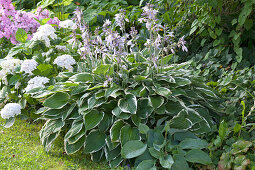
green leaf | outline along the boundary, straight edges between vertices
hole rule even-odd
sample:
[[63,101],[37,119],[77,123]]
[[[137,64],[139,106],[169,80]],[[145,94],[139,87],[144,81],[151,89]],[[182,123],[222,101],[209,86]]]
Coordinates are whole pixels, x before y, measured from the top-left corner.
[[197,149],[193,149],[189,151],[185,156],[186,160],[189,162],[195,163],[199,163],[204,165],[208,165],[212,163],[212,161],[208,154],[202,151],[202,150]]
[[228,125],[224,120],[220,123],[219,130],[219,135],[222,141],[223,141],[226,136],[227,138],[228,132]]
[[198,27],[197,25],[193,27],[192,27],[189,34],[190,35],[194,33]]
[[87,153],[93,153],[98,151],[105,146],[106,142],[106,140],[105,142],[106,137],[105,133],[98,131],[91,131],[88,135],[85,141],[85,145],[84,152]]
[[96,110],[91,110],[91,111],[85,114],[84,116],[84,120],[85,128],[86,130],[90,130],[97,126],[102,120],[104,116],[104,113],[102,112],[100,112]]
[[113,94],[120,90],[120,87],[114,84],[112,87],[108,88],[107,89],[105,92],[105,97],[107,98]]
[[142,142],[143,141],[135,140],[130,140],[132,141],[128,141],[122,148],[121,152],[121,156],[126,159],[128,159],[136,157],[143,154],[147,148],[147,145]]
[[192,125],[191,121],[187,119],[187,112],[184,110],[181,111],[177,114],[179,115],[174,116],[170,121],[170,128],[182,129],[183,130],[189,129]]
[[169,100],[168,101],[165,106],[166,111],[171,114],[174,115],[178,114],[184,107],[179,101],[175,101]]
[[175,79],[173,77],[169,75],[170,76],[166,76],[163,74],[164,75],[160,74],[158,75],[157,76],[157,80],[160,81],[164,81],[170,83],[175,83]]
[[140,140],[140,136],[139,131],[137,128],[134,128],[129,125],[126,125],[122,127],[121,130],[120,137],[120,141],[122,146],[129,141],[134,140]]
[[28,37],[28,36],[25,30],[21,28],[18,28],[18,29],[15,36],[16,40],[22,43],[25,43]]
[[149,148],[149,151],[152,156],[158,159],[162,156],[164,155],[164,153],[159,151],[154,148]]
[[120,108],[118,106],[116,107],[112,110],[112,114],[117,117],[119,117],[122,112]]
[[139,126],[139,124],[141,121],[141,120],[137,115],[133,115],[132,114],[131,119],[135,126]]
[[144,160],[140,163],[139,164],[136,168],[135,170],[156,170],[155,163],[155,161],[153,160]]
[[33,71],[34,74],[47,77],[51,75],[53,70],[53,68],[51,64],[42,64],[38,65],[36,70]]
[[127,94],[125,97],[125,99],[120,99],[118,103],[119,108],[124,112],[134,114],[136,114],[137,108],[137,100],[135,96],[131,94]]
[[22,44],[15,46],[12,48],[11,49],[8,53],[9,54],[5,57],[8,58],[12,57],[19,53],[23,51],[24,47],[24,45]]
[[182,149],[201,149],[206,148],[208,147],[208,143],[204,140],[202,140],[198,138],[199,139],[186,138],[186,139],[180,142],[179,145]]
[[110,136],[112,141],[114,142],[118,142],[119,140],[120,134],[120,130],[123,126],[124,124],[122,120],[118,120],[116,121],[115,121],[110,130]]
[[75,95],[78,94],[83,93],[90,87],[88,86],[80,86],[80,85],[76,87],[72,90],[71,95]]
[[84,144],[86,137],[84,136],[80,138],[77,142],[73,144],[69,144],[68,141],[65,141],[64,146],[65,150],[67,154],[73,154],[80,150],[81,147],[85,145]]
[[21,78],[20,75],[13,75],[8,82],[10,86],[11,85],[15,85],[20,79]]
[[165,155],[167,156],[162,156],[159,158],[161,166],[164,168],[170,169],[174,163],[174,161],[171,155]]
[[109,164],[111,168],[115,168],[120,165],[120,163],[124,160],[120,157],[122,156],[119,156],[113,160],[109,162]]
[[101,75],[99,74],[106,75],[107,72],[109,72],[109,68],[112,66],[109,64],[102,64],[99,66],[94,70],[93,71],[94,74],[98,74]]
[[237,123],[238,124],[235,124],[234,128],[234,132],[235,134],[240,132],[240,131],[242,127],[241,125]]
[[63,113],[67,111],[67,108],[65,107],[61,109],[46,109],[48,110],[41,114],[44,116],[51,117],[61,117]]
[[252,4],[247,2],[248,3],[245,3],[244,7],[242,9],[241,13],[239,14],[238,21],[240,26],[242,26],[245,22],[248,16],[249,16],[253,9]]
[[78,73],[80,74],[76,74],[70,77],[69,80],[75,82],[79,82],[84,83],[89,82],[93,82],[93,78],[91,74],[89,73]]
[[134,166],[138,166],[138,164],[142,162],[144,160],[154,160],[154,159],[151,155],[148,148],[147,148],[143,154],[135,158]]
[[235,51],[237,55],[236,58],[238,63],[240,63],[242,60],[242,55],[243,51],[242,48],[234,48],[234,52]]
[[69,130],[66,134],[64,138],[64,140],[66,140],[74,136],[80,132],[82,130],[83,126],[83,121],[74,121],[72,124],[71,128]]
[[94,86],[94,87],[87,89],[91,91],[93,90],[98,89],[105,87],[102,85],[97,85],[99,86]]
[[59,135],[61,133],[57,132],[55,133],[53,133],[46,137],[44,141],[43,145],[47,153],[49,151],[52,144]]
[[232,77],[232,75],[227,75],[226,78],[225,76],[223,80],[220,84],[220,85],[225,86],[229,84],[232,80],[233,75]]
[[47,24],[47,23],[50,19],[51,18],[46,18],[41,20],[41,25],[43,25]]
[[139,124],[138,128],[140,133],[145,134],[147,134],[148,130],[149,132],[149,128],[146,124],[140,123]]
[[236,18],[232,20],[231,23],[233,25],[237,23],[237,19]]
[[60,109],[64,107],[68,102],[70,97],[68,93],[62,92],[58,92],[54,94],[45,100],[43,103],[44,106],[47,107],[55,109]]
[[214,39],[213,46],[214,47],[215,47],[219,45],[221,41],[216,39],[215,41]]
[[138,76],[134,76],[134,79],[137,81],[141,81],[146,80],[147,77],[146,76],[136,75]]
[[116,142],[112,142],[110,136],[107,136],[106,140],[105,138],[106,144],[109,150],[112,150],[121,145],[119,144],[121,143]]
[[104,98],[96,99],[96,95],[94,94],[93,96],[89,98],[87,102],[88,102],[88,109],[94,109],[92,108],[97,107],[103,104],[104,102],[105,104],[105,99]]
[[207,39],[202,39],[201,44],[202,48],[203,47]]
[[61,2],[57,2],[59,3],[52,5],[55,6],[63,6],[61,5],[66,6],[67,6],[71,4],[73,1],[74,0],[64,0]]
[[212,37],[210,38],[216,39],[217,37],[217,35],[210,29],[208,29],[209,33],[209,35]]
[[40,132],[40,138],[43,145],[47,152],[50,148],[52,143],[60,133],[60,132],[62,128],[65,124],[61,119],[57,119],[55,120],[47,120],[47,121],[44,125]]
[[[148,136],[147,139],[148,137],[147,143],[149,147],[154,147],[154,144],[158,145],[162,145],[163,144],[165,139],[161,132],[158,130],[151,130],[151,128],[148,132]],[[154,148],[157,149],[159,148]]]
[[175,161],[171,168],[171,170],[190,170],[189,166],[185,158],[183,158],[185,157],[179,154],[177,155],[176,153],[174,156],[174,161]]
[[251,19],[246,19],[245,24],[244,22],[244,26],[247,31],[251,29],[253,25],[253,20]]
[[176,84],[174,84],[178,87],[187,86],[185,85],[190,85],[191,83],[191,81],[189,79],[180,77],[175,77]]
[[120,155],[121,149],[120,144],[119,146],[112,150],[109,150],[106,146],[104,150],[105,152],[106,160],[110,161],[108,160],[114,160],[115,159]]
[[221,28],[217,28],[216,27],[215,32],[217,35],[218,36],[220,36],[222,33],[223,29]]
[[113,119],[111,114],[104,114],[103,120],[102,120],[98,126],[99,130],[105,132],[110,130],[108,130],[109,128],[112,124]]
[[162,106],[154,110],[156,114],[162,115],[166,113],[166,109],[165,105],[162,105]]
[[152,105],[154,108],[154,109],[158,108],[163,105],[164,101],[164,98],[160,96],[150,96],[149,99],[152,104]]
[[39,23],[41,24],[39,25],[45,25],[50,19],[51,18],[46,18],[39,20],[35,18],[34,19]]
[[167,96],[171,95],[171,91],[167,88],[163,87],[158,87],[160,88],[157,88],[155,92],[159,95],[166,97],[169,97]]
[[45,8],[50,5],[54,3],[56,1],[54,0],[42,0],[40,3],[40,7],[43,8]]
[[73,136],[69,138],[68,137],[68,142],[69,144],[73,144],[77,142],[79,141],[77,140],[80,140],[86,133],[85,128],[82,128],[82,130],[80,132]]
[[206,95],[213,98],[219,98],[214,92],[208,89],[202,88],[195,88],[197,89]]
[[104,154],[104,153],[103,149],[102,149],[98,151],[90,154],[91,156],[91,160],[94,162],[100,162],[100,161],[102,158]]
[[63,121],[72,113],[76,106],[76,103],[73,103],[69,108],[69,110],[68,111],[63,113],[62,115],[62,119]]
[[138,104],[137,115],[140,117],[138,118],[144,119],[151,115],[151,114],[153,111],[154,110],[148,98],[141,98],[138,100]]

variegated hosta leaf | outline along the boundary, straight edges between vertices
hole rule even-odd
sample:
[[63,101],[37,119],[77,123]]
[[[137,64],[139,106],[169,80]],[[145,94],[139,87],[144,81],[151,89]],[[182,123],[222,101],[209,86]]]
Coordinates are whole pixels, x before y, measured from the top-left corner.
[[47,152],[50,148],[52,144],[59,134],[62,128],[65,124],[61,119],[56,119],[58,120],[48,120],[43,127],[40,132],[40,138],[43,145]]

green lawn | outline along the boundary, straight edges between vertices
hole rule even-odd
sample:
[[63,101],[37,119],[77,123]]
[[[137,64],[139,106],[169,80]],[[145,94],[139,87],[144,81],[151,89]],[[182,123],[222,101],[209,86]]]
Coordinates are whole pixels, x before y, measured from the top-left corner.
[[99,169],[101,170],[109,168],[106,162],[100,163],[95,163],[90,160],[90,156],[82,154],[81,152],[74,155],[67,155],[64,153],[63,144],[60,142],[64,140],[57,140],[49,153],[45,152],[40,142],[38,133],[43,124],[39,124],[29,123],[23,120],[16,120],[14,124],[11,128],[7,129],[3,127],[5,120],[0,118],[0,169],[49,169]]

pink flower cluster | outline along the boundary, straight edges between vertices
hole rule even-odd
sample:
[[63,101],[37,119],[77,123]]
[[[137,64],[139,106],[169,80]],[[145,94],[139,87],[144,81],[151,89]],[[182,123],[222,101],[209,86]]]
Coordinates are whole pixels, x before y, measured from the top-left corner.
[[[23,29],[28,33],[28,39],[32,39],[32,34],[35,33],[37,29],[40,25],[34,18],[35,18],[39,20],[47,18],[49,18],[49,11],[46,9],[38,8],[35,14],[34,14],[30,12],[20,11],[16,11],[13,5],[12,4],[11,0],[0,0],[0,39],[4,37],[10,40],[12,44],[16,44],[18,43],[16,40],[15,35],[18,28],[22,28]],[[59,20],[56,16],[55,18],[49,20],[47,24],[59,24]]]

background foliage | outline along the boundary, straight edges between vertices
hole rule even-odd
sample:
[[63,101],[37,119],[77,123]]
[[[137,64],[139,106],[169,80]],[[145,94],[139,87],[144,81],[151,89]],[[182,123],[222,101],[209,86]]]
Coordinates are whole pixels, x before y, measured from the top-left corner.
[[[214,0],[210,1],[202,0],[191,0],[125,1],[90,0],[86,1],[45,1],[28,3],[24,0],[24,6],[17,0],[16,7],[29,9],[40,5],[54,12],[59,19],[63,20],[73,16],[72,12],[78,6],[84,10],[84,18],[93,32],[97,26],[102,26],[106,19],[113,20],[120,8],[125,9],[126,15],[130,22],[126,26],[126,32],[130,31],[130,26],[136,26],[142,38],[138,39],[139,48],[143,48],[148,34],[144,25],[136,21],[142,12],[141,8],[148,2],[152,3],[159,11],[157,15],[160,23],[169,26],[174,32],[177,38],[185,35],[189,50],[187,54],[178,49],[170,58],[166,56],[167,64],[175,63],[170,70],[148,74],[140,70],[146,70],[151,65],[140,59],[147,57],[146,51],[128,57],[126,62],[128,69],[124,71],[125,79],[117,76],[118,64],[113,62],[98,65],[91,70],[92,78],[85,74],[79,76],[66,73],[60,74],[57,79],[59,88],[47,90],[40,94],[33,93],[40,102],[28,97],[32,105],[41,103],[49,109],[39,112],[47,122],[41,132],[42,143],[48,149],[55,138],[59,135],[65,136],[65,150],[71,154],[81,148],[84,142],[85,152],[91,154],[93,160],[97,161],[105,156],[112,167],[117,166],[125,158],[137,168],[154,167],[174,168],[179,165],[186,167],[198,168],[202,167],[224,169],[251,169],[255,167],[254,148],[255,133],[254,98],[254,25],[254,0]],[[118,85],[102,88],[103,81],[106,75],[110,76],[114,75],[118,77],[113,81]],[[59,95],[68,99],[52,109],[50,102]],[[101,145],[94,148],[88,144],[95,138],[102,139]],[[191,120],[187,115],[198,112],[197,120]],[[131,113],[140,110],[143,114],[136,117]],[[131,154],[124,148],[133,148],[135,152]],[[167,75],[172,76],[172,80],[161,78]],[[71,112],[76,109],[81,115],[79,116]],[[2,49],[2,56],[7,55],[6,51]],[[71,84],[65,83],[68,79],[73,82]],[[199,127],[206,131],[199,133]],[[4,42],[1,46],[7,46],[8,42]],[[92,118],[92,114],[99,115]],[[113,131],[115,126],[118,132]],[[146,109],[141,106],[147,105]],[[184,66],[182,62],[187,62]],[[126,136],[120,134],[130,134]],[[124,160],[124,164],[128,163]]]

